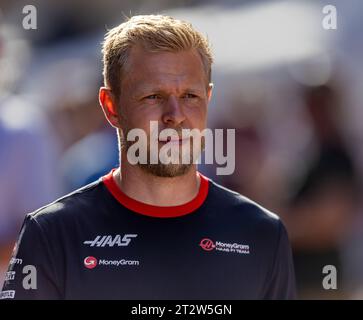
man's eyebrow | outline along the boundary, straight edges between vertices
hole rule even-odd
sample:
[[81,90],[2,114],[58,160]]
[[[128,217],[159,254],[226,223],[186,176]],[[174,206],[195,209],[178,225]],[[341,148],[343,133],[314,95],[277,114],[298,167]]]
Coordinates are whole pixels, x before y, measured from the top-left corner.
[[202,86],[199,88],[188,88],[183,91],[187,92],[198,93],[202,93],[205,88],[206,87]]
[[132,96],[137,97],[143,96],[143,95],[152,93],[155,94],[163,92],[163,90],[159,88],[155,87],[137,87],[133,89],[133,92]]

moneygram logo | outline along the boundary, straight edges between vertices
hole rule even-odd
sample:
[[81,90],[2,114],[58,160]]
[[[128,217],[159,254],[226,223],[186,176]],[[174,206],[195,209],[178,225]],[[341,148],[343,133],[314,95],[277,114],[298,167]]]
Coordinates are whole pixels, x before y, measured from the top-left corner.
[[128,266],[139,266],[141,261],[137,260],[129,260],[125,259],[115,260],[108,260],[101,258],[98,259],[98,261],[95,257],[89,256],[84,259],[84,264],[86,268],[91,269],[95,268],[97,266],[115,267]]
[[227,243],[219,241],[215,241],[215,242],[208,238],[205,238],[201,240],[200,244],[199,244],[202,249],[206,251],[212,251],[212,250],[225,252],[230,253],[245,254],[250,254],[250,246],[245,244],[233,243]]
[[215,247],[215,245],[212,240],[208,239],[209,238],[205,238],[201,240],[200,245],[202,249],[206,251],[210,251],[214,249]]
[[91,269],[92,269],[96,267],[98,262],[96,258],[91,256],[89,256],[84,259],[84,264],[86,268]]

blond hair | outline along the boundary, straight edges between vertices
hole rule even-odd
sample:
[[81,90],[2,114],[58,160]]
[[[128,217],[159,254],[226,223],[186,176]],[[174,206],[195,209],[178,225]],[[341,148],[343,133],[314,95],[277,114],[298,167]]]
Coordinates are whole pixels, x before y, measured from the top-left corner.
[[132,17],[125,22],[107,32],[102,48],[104,69],[103,67],[104,85],[111,89],[116,98],[119,98],[122,77],[126,68],[129,54],[132,47],[136,45],[140,45],[145,49],[151,52],[175,52],[192,49],[196,49],[199,53],[204,67],[208,84],[211,80],[211,66],[213,59],[210,46],[207,39],[200,33],[194,29],[190,23],[173,18],[169,16],[161,15],[139,15]]

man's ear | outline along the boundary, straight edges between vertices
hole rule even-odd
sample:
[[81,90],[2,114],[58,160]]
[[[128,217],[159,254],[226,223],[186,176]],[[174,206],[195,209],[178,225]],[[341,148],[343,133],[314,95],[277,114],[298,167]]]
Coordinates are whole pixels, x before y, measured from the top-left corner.
[[116,100],[111,91],[111,90],[105,87],[101,87],[99,91],[99,102],[103,110],[105,116],[109,123],[115,128],[121,128],[120,119],[121,118],[118,110],[118,106],[117,105]]
[[208,102],[210,102],[212,95],[212,93],[214,85],[213,83],[209,83],[208,85],[207,92]]

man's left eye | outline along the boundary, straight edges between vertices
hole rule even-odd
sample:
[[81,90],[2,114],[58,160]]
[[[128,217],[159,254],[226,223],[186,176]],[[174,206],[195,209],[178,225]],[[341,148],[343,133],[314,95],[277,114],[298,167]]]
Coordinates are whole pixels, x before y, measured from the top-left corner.
[[197,95],[190,93],[188,93],[184,95],[184,98],[190,99],[193,98],[197,98]]

